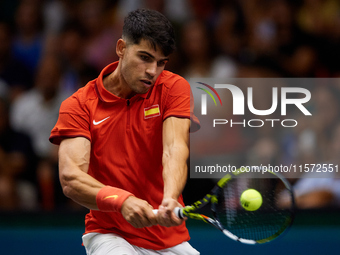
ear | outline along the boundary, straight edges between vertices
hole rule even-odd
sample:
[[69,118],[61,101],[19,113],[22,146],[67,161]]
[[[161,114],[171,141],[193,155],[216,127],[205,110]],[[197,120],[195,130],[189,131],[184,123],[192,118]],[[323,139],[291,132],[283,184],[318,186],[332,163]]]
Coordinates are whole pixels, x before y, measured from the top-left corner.
[[117,42],[116,47],[116,53],[119,58],[123,58],[127,45],[125,41],[123,39],[119,39]]

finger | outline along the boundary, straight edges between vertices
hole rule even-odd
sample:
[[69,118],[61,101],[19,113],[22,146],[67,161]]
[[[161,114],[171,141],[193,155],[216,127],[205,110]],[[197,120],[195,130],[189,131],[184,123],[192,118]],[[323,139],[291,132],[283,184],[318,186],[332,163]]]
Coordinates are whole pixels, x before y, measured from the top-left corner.
[[143,226],[143,225],[140,221],[140,220],[134,217],[134,218],[128,221],[133,227],[138,228],[142,228]]
[[167,219],[166,226],[177,226],[182,224],[184,220],[185,219],[182,219],[178,218],[174,211],[170,211],[170,215],[167,215],[168,218]]
[[171,214],[171,220],[173,223],[173,224],[177,225],[181,225],[183,223],[184,219],[182,219],[178,218],[176,214],[173,212]]
[[157,220],[159,225],[163,226],[167,226],[169,225],[168,222],[168,218],[166,214],[165,215],[165,211],[164,210],[162,214],[160,211],[157,215]]
[[158,223],[157,217],[153,211],[153,210],[152,206],[151,208],[146,208],[144,212],[145,220],[146,227],[147,226],[157,225]]
[[150,221],[148,217],[145,215],[142,216],[135,220],[135,223],[138,228],[150,227],[150,226],[154,225],[152,221]]
[[158,212],[159,215],[158,220],[158,224],[164,226],[168,227],[180,225],[182,222],[182,220],[177,218],[173,211],[169,208],[168,207],[160,206]]
[[158,213],[162,215],[162,213],[163,215],[165,211],[165,207],[162,205],[160,205],[158,209]]
[[170,219],[171,217],[171,215],[172,211],[170,207],[165,207],[165,213]]
[[160,226],[161,225],[167,227],[175,226],[178,224],[174,222],[173,222],[171,218],[167,215],[166,215],[165,219],[164,216],[161,220]]
[[152,205],[151,207],[150,203],[148,208],[146,208],[145,214],[147,218],[151,225],[157,225],[158,223],[157,219],[157,215],[154,213],[154,209]]
[[146,201],[146,203],[141,205],[141,210],[138,216],[137,217],[139,218],[139,222],[140,222],[142,226],[140,227],[149,227],[153,225],[157,225],[158,223],[157,218],[153,211],[153,207],[148,203]]
[[151,226],[152,224],[148,219],[148,218],[145,211],[146,210],[145,207],[138,207],[140,208],[135,208],[135,210],[128,218],[128,222],[133,226],[137,228],[142,228],[147,226]]

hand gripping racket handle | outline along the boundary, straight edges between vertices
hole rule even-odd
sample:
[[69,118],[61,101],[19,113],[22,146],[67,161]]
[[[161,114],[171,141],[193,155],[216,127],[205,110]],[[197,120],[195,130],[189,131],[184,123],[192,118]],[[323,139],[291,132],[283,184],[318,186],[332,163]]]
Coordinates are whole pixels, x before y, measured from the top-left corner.
[[[181,219],[185,218],[184,217],[184,216],[180,207],[176,207],[173,212],[174,212],[177,217]],[[152,210],[155,215],[157,215],[158,211],[158,209],[153,209],[155,210]]]
[[175,215],[179,218],[181,219],[185,218],[184,217],[183,213],[180,207],[176,207],[174,210]]

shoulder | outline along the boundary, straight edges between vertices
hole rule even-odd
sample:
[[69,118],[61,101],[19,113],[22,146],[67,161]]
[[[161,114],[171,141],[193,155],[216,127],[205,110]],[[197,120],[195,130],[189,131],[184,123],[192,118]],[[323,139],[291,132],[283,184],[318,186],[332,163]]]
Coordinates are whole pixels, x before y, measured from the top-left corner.
[[60,113],[66,112],[69,113],[75,113],[73,114],[79,113],[79,109],[85,110],[84,109],[89,105],[91,101],[96,100],[98,99],[98,95],[96,91],[96,79],[89,82],[83,87],[79,89],[72,95],[62,102],[60,110]]
[[180,83],[184,83],[188,84],[188,82],[181,76],[172,72],[165,70],[160,74],[159,80],[159,84],[163,83],[164,85],[168,87],[169,86],[173,86],[175,84]]
[[164,70],[160,75],[159,79],[158,80],[158,85],[162,86],[165,93],[178,94],[186,94],[190,95],[190,85],[188,81],[181,76],[172,72]]
[[165,92],[168,93],[175,95],[181,94],[185,94],[190,95],[190,85],[188,81],[181,76],[172,72],[164,70],[161,74],[159,78],[159,85],[162,85],[164,89],[165,87]]

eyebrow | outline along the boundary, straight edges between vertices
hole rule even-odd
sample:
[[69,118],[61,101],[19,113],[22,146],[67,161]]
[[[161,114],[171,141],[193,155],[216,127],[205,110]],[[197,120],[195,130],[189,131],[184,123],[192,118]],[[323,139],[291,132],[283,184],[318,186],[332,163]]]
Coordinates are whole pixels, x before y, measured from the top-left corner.
[[[153,59],[155,59],[155,57],[151,54],[149,52],[143,51],[137,51],[140,53],[146,54],[147,55]],[[170,58],[166,57],[159,60],[160,61],[169,61],[169,59]]]

